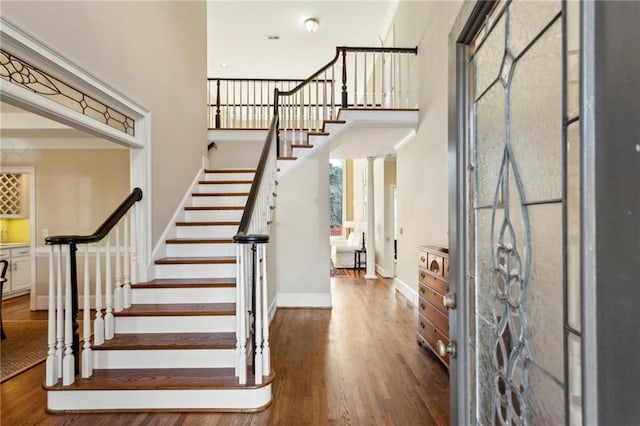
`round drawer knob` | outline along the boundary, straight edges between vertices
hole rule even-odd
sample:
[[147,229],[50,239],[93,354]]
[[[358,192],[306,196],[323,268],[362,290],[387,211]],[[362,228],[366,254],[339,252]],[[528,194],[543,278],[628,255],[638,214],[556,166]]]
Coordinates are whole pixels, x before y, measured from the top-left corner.
[[451,341],[447,344],[445,344],[442,340],[438,340],[436,345],[438,354],[442,357],[446,356],[448,354],[452,357],[450,358],[455,358],[456,356],[456,346],[455,341]]

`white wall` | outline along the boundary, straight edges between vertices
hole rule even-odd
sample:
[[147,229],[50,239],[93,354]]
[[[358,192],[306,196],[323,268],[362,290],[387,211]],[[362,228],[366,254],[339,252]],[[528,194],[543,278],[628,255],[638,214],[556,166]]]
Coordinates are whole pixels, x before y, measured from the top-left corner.
[[325,146],[304,159],[304,163],[292,169],[279,180],[277,201],[276,232],[276,249],[277,263],[276,270],[278,306],[290,306],[331,307],[329,268],[330,247],[329,242],[329,179],[328,175],[329,159],[329,149]]
[[3,16],[86,70],[151,111],[152,193],[152,217],[152,241],[156,242],[201,164],[201,158],[206,152],[207,139],[206,104],[206,3],[201,1],[155,2],[104,1],[100,2],[78,1],[25,1],[3,0],[2,5]]
[[397,152],[398,228],[399,226],[397,278],[413,290],[417,292],[417,247],[423,244],[448,246],[448,179],[447,175],[448,109],[447,91],[449,74],[448,65],[448,34],[462,3],[457,1],[441,1],[437,2],[400,2],[394,22],[396,46],[418,46],[419,78],[411,90],[416,90],[420,109],[420,123],[416,136]]
[[264,142],[264,140],[260,141],[224,141],[216,142],[216,148],[212,149],[208,152],[209,164],[209,169],[236,168],[256,168],[258,164]]

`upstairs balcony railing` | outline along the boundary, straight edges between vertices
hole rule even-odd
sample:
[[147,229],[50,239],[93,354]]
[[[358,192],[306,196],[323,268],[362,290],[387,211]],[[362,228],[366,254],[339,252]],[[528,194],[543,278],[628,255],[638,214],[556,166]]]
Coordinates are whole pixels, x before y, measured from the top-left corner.
[[304,80],[288,79],[245,79],[209,78],[208,83],[208,105],[209,127],[213,129],[267,129],[274,114],[274,104],[279,110],[279,130],[321,131],[323,122],[336,119],[340,108],[402,109],[411,107],[415,102],[411,100],[411,81],[415,66],[413,58],[417,55],[417,48],[389,48],[349,47],[336,47],[336,54],[331,61]]

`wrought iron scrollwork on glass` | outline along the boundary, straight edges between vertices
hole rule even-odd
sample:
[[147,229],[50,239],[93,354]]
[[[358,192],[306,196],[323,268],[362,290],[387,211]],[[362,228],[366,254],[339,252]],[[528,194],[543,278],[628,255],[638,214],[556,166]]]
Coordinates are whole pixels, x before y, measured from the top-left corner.
[[0,50],[0,77],[7,81],[47,98],[63,106],[73,110],[131,136],[135,136],[135,121],[121,112],[81,92],[67,84],[3,50]]

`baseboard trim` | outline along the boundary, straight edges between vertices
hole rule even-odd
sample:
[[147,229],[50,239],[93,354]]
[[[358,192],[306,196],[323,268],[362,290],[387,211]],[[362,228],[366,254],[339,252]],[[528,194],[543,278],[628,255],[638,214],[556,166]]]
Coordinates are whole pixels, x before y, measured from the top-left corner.
[[296,307],[319,308],[331,308],[332,304],[331,293],[278,293],[277,298],[277,307]]
[[269,307],[269,324],[270,324],[274,317],[276,313],[277,309],[277,301],[278,299],[276,294],[276,297],[274,297]]
[[393,283],[395,290],[403,296],[414,306],[418,306],[418,295],[417,291],[409,286],[398,278],[394,278]]
[[382,277],[387,278],[393,278],[393,276],[389,271],[378,264],[375,265],[376,273]]

